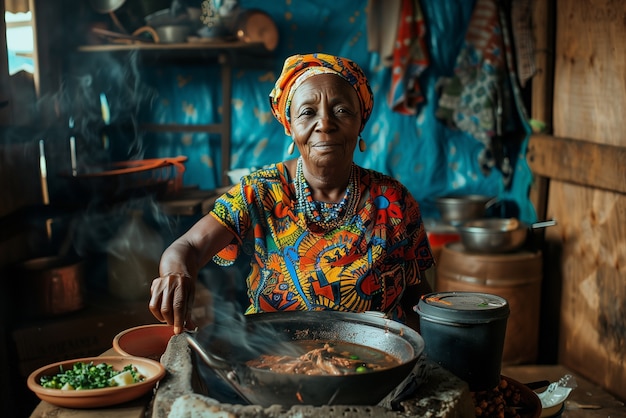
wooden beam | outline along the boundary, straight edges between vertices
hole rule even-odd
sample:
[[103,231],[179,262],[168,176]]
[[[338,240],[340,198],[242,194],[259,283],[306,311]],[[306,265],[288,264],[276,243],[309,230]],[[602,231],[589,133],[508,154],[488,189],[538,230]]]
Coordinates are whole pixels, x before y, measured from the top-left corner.
[[[536,72],[532,77],[531,117],[534,121],[538,121],[544,125],[543,133],[552,133],[552,129],[554,70],[555,8],[556,10],[555,0],[533,2],[533,35],[535,46],[535,60]],[[546,219],[548,202],[549,182],[548,178],[536,175],[529,197],[534,206],[539,219]]]
[[566,182],[613,191],[626,194],[626,148],[580,140],[568,138],[561,138],[543,134],[536,134],[531,136],[528,147],[527,158],[531,171],[537,175]]

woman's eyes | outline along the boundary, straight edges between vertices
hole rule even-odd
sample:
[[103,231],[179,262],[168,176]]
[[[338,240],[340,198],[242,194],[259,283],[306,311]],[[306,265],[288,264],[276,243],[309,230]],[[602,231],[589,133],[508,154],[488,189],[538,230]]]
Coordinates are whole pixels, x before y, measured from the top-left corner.
[[[350,109],[343,107],[338,107],[334,109],[334,113],[337,114],[347,114],[351,115],[355,113],[351,111],[350,110]],[[315,115],[316,111],[312,108],[304,108],[300,113],[301,116],[310,116]]]

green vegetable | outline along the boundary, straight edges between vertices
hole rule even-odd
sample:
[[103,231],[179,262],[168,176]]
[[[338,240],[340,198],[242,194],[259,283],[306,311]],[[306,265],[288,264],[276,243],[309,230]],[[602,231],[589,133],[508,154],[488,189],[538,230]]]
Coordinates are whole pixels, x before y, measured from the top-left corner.
[[368,371],[368,368],[366,366],[360,365],[362,366],[358,366],[355,371],[358,373],[363,373]]
[[116,382],[111,380],[115,376],[125,371],[130,371],[133,377],[134,383],[141,382],[144,378],[132,364],[126,365],[122,371],[115,371],[111,365],[105,363],[95,364],[92,362],[86,363],[76,362],[71,369],[64,371],[62,365],[59,373],[53,376],[41,376],[40,383],[44,388],[61,389],[73,389],[78,390],[104,388],[116,386]]

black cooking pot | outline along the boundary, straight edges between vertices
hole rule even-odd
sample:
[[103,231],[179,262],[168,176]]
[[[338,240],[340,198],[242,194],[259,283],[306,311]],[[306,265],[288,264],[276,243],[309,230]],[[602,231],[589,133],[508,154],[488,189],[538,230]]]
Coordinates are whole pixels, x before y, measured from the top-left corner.
[[[188,342],[201,358],[245,400],[251,404],[266,407],[273,405],[291,406],[296,405],[375,405],[406,379],[424,350],[424,341],[416,331],[398,322],[386,319],[376,312],[353,313],[330,311],[300,311],[284,313],[266,313],[245,316],[246,338],[235,348],[232,341],[227,343],[215,340],[202,343],[191,333],[186,334]],[[368,372],[343,375],[311,375],[284,373],[248,367],[245,362],[262,354],[279,354],[289,347],[289,341],[308,340],[312,339],[329,340],[356,344],[376,349],[392,355],[400,360],[400,364],[390,368]]]

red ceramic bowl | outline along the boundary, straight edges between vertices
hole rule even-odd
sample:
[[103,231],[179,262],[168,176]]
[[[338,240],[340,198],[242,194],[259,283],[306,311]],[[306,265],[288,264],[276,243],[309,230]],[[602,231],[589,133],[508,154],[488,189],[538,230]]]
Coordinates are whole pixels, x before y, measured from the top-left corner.
[[134,356],[143,357],[159,361],[165,351],[170,340],[174,334],[173,330],[173,326],[165,324],[149,324],[130,328],[119,333],[113,338],[113,347],[116,352],[124,356]]
[[[100,356],[61,361],[40,368],[31,373],[27,380],[27,386],[32,391],[42,400],[54,405],[69,408],[95,408],[114,405],[137,399],[151,391],[166,374],[165,367],[159,362],[145,358],[128,356],[126,357]],[[61,369],[66,370],[71,369],[76,362],[91,363],[95,364],[104,363],[112,365],[115,370],[122,370],[125,366],[132,364],[147,378],[142,382],[121,386],[97,389],[79,390],[67,390],[44,388],[40,383],[40,377],[45,376],[53,376],[59,373]]]

